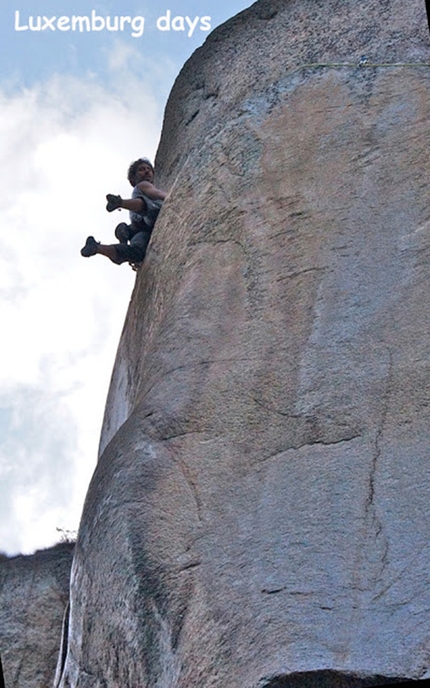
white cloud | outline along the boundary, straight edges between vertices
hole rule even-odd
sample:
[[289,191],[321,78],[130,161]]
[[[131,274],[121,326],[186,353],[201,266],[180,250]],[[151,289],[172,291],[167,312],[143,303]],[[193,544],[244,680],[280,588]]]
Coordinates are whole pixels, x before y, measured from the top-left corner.
[[9,97],[0,93],[0,139],[5,162],[0,171],[2,194],[0,201],[0,316],[2,324],[0,382],[0,477],[1,509],[0,550],[13,553],[50,545],[58,539],[57,527],[76,529],[89,478],[94,468],[103,410],[116,349],[135,276],[128,265],[116,266],[100,255],[86,260],[78,253],[88,233],[110,244],[116,223],[128,219],[125,212],[108,215],[105,210],[105,193],[110,192],[127,196],[131,190],[125,176],[129,162],[142,155],[154,157],[162,111],[143,81],[138,91],[136,77],[124,71],[132,55],[112,57],[121,90],[101,86],[91,79],[82,81],[69,77],[57,77],[45,84]]

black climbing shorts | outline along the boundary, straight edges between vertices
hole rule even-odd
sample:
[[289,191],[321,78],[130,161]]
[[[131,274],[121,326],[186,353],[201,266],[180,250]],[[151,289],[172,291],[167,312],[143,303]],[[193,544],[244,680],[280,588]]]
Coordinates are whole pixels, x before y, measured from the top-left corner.
[[146,231],[141,231],[134,234],[134,235],[128,244],[117,244],[115,245],[118,258],[117,263],[120,264],[124,262],[139,263],[143,261],[150,238],[152,232]]

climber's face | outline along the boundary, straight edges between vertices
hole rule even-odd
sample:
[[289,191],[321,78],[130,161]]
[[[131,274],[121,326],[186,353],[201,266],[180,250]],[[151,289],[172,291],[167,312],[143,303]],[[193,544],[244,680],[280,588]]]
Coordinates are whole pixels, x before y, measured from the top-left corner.
[[141,183],[139,182],[146,181],[153,182],[154,174],[151,166],[144,162],[141,162],[138,167],[135,174],[136,184]]

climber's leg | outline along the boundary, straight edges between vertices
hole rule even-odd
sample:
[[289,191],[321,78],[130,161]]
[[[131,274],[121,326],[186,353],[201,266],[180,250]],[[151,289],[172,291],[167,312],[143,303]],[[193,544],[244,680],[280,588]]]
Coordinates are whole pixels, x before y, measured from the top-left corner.
[[131,239],[128,245],[122,244],[117,245],[118,262],[141,263],[145,256],[147,247],[152,233],[148,231],[142,231],[136,233]]
[[122,246],[121,244],[117,245],[104,245],[96,241],[93,236],[89,236],[86,241],[85,245],[81,250],[81,255],[85,257],[90,257],[99,254],[103,255],[107,257],[113,262],[117,264],[124,262],[125,261],[121,260],[117,250],[118,246]]
[[91,236],[87,238],[85,246],[81,250],[81,256],[88,257],[98,254],[104,255],[116,264],[122,264],[123,262],[138,263],[142,262],[145,256],[147,246],[150,240],[151,232],[142,231],[136,233],[131,239],[129,244],[122,243],[111,245],[104,245],[98,242]]
[[120,254],[118,249],[123,246],[123,244],[107,245],[99,244],[97,252],[98,253],[107,257],[116,264],[120,264],[125,261],[121,260]]
[[123,222],[118,224],[115,230],[115,236],[121,244],[127,244],[130,239],[131,239],[133,235],[133,231],[132,226]]

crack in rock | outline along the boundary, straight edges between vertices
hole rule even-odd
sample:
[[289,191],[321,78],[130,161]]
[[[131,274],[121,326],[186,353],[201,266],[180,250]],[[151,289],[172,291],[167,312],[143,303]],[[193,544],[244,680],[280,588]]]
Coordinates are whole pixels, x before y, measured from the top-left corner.
[[202,503],[198,492],[196,483],[192,476],[189,468],[186,464],[182,458],[176,457],[176,463],[180,468],[183,475],[190,489],[192,495],[194,499],[196,506],[196,511],[198,520],[201,524],[202,520]]
[[[383,535],[383,530],[382,523],[376,514],[375,495],[375,480],[378,463],[381,453],[381,441],[385,426],[388,413],[389,401],[392,391],[393,367],[393,359],[392,352],[388,350],[389,361],[386,387],[383,399],[383,404],[381,418],[376,433],[374,443],[374,451],[368,484],[368,493],[365,506],[365,519],[370,521],[376,528],[375,539]],[[388,551],[388,544],[385,537],[384,542],[383,564],[382,569],[385,568]]]
[[[265,461],[276,457],[282,454],[286,451],[292,450],[296,450],[317,445],[329,446],[351,441],[358,438],[362,437],[362,433],[352,428],[345,428],[342,435],[341,429],[337,427],[337,431],[341,436],[336,438],[328,439],[317,437],[311,440],[310,438],[300,444],[292,444],[284,449],[263,459]],[[251,400],[265,410],[290,420],[297,421],[301,421],[304,425],[303,431],[308,426],[308,432],[303,432],[309,436],[311,430],[313,429],[315,434],[317,434],[316,430],[317,416],[308,416],[300,414],[294,414],[287,411],[282,411],[273,407],[250,395]]]
[[289,279],[292,279],[301,276],[305,274],[316,272],[323,272],[327,270],[327,267],[322,266],[324,267],[314,267],[305,269],[279,277],[276,281],[279,282]]
[[[358,547],[355,584],[354,588],[359,595],[366,595],[377,585],[381,582],[382,575],[387,566],[388,560],[388,540],[383,530],[383,524],[377,514],[375,495],[375,484],[378,465],[382,452],[381,444],[386,425],[393,382],[393,359],[392,352],[387,348],[388,357],[385,390],[382,396],[382,406],[379,421],[377,425],[373,442],[373,449],[367,484],[367,492],[364,507],[362,544]],[[359,608],[363,606],[357,602]]]

